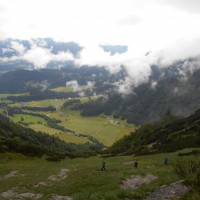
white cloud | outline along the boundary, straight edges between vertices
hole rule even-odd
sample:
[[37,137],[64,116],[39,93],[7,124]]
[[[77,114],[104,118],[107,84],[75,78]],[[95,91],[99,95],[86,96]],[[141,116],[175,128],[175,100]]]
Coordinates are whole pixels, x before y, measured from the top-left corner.
[[2,52],[3,54],[11,52],[14,52],[14,50],[9,48],[2,48]]
[[13,41],[11,43],[11,48],[15,50],[16,51],[21,55],[25,52],[25,47],[23,46],[24,45],[17,42]]
[[36,68],[42,68],[46,67],[46,66],[49,62],[51,59],[51,53],[49,49],[47,49],[39,47],[33,46],[35,47],[33,47],[24,54],[23,59],[31,63],[33,63]]
[[[150,0],[111,0],[107,1],[89,0],[82,1],[78,0],[53,0],[49,1],[45,0],[41,1],[37,0],[33,1],[21,0],[15,1],[2,0],[0,4],[0,10],[2,9],[0,16],[0,37],[28,38],[45,37],[51,37],[66,41],[74,41],[85,47],[82,51],[79,58],[75,59],[69,52],[61,52],[57,55],[52,54],[51,50],[45,48],[45,43],[39,41],[37,45],[33,42],[31,49],[26,51],[18,44],[13,44],[14,49],[20,52],[20,56],[11,58],[11,60],[22,59],[32,63],[38,68],[46,67],[49,62],[54,61],[64,61],[68,60],[75,61],[77,66],[86,65],[93,65],[102,66],[112,73],[118,72],[123,65],[127,69],[128,75],[127,79],[122,83],[120,83],[121,90],[128,90],[132,85],[136,86],[140,84],[148,81],[151,73],[151,64],[157,64],[165,68],[178,60],[198,56],[200,52],[200,41],[199,37],[200,33],[200,4],[199,0]],[[99,44],[107,44],[111,44],[128,45],[128,51],[122,55],[116,54],[112,56],[99,47]],[[182,71],[185,72],[187,68],[196,69],[196,64],[189,65],[185,65]],[[151,52],[146,56],[146,52]]]
[[166,0],[160,1],[158,0],[158,3],[170,6],[177,9],[182,10],[193,13],[200,13],[200,1],[198,0]]
[[87,89],[92,89],[94,87],[95,83],[96,82],[88,81],[87,83],[87,87],[86,85]]
[[80,92],[82,90],[80,86],[77,81],[78,80],[74,80],[66,82],[66,87],[73,88],[73,91],[76,92]]

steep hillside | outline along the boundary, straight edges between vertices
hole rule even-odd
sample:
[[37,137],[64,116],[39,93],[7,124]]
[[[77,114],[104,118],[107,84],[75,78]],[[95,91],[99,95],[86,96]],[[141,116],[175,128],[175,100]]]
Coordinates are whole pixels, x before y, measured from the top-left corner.
[[200,109],[192,115],[186,118],[177,118],[169,115],[164,118],[160,121],[149,124],[144,125],[139,128],[136,132],[128,136],[126,136],[122,139],[116,142],[108,151],[113,154],[124,153],[149,154],[159,152],[169,152],[185,148],[192,147],[200,147]]
[[95,145],[91,144],[82,144],[78,145],[76,144],[66,143],[55,137],[51,136],[48,135],[41,132],[40,133],[36,132],[31,129],[23,127],[19,125],[9,121],[7,118],[2,115],[0,115],[0,152],[4,152],[9,151],[19,152],[27,155],[36,156],[41,156],[45,154],[48,155],[62,154],[66,156],[72,157],[79,156],[86,156],[95,154],[96,153],[91,151],[93,151],[100,150]]
[[101,113],[112,114],[116,117],[120,117],[127,118],[129,122],[136,124],[142,124],[146,122],[151,122],[159,119],[163,116],[170,111],[173,115],[180,116],[188,116],[192,113],[199,108],[200,100],[200,71],[196,71],[196,72],[186,78],[188,79],[182,79],[176,76],[166,76],[160,80],[157,80],[156,84],[153,88],[151,83],[141,85],[133,90],[131,94],[126,95],[120,94],[116,92],[110,93],[107,98],[103,97],[95,101],[90,101],[84,105],[80,105],[80,110],[82,111],[82,115],[97,115]]

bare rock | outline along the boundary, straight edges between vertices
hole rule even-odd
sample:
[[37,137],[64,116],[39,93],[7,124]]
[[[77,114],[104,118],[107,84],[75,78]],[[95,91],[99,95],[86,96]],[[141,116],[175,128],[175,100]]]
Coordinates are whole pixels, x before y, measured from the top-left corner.
[[67,196],[59,196],[55,194],[53,194],[51,198],[48,200],[71,200],[73,199]]
[[43,196],[43,194],[27,193],[23,193],[19,194],[16,192],[12,190],[11,190],[4,192],[0,194],[1,199],[17,200],[23,200],[27,199],[38,200],[42,198]]
[[6,179],[17,176],[18,175],[19,175],[18,171],[16,170],[11,171],[9,174],[8,174],[4,176],[4,179]]
[[172,199],[176,197],[179,197],[185,194],[189,189],[189,188],[184,185],[182,180],[177,182],[173,183],[168,186],[165,185],[158,188],[153,191],[146,199],[147,200],[167,200]]
[[144,177],[137,175],[136,176],[132,175],[133,176],[129,176],[131,177],[123,181],[122,185],[120,186],[124,189],[134,189],[142,185],[142,184],[146,184],[150,183],[156,179],[159,178],[153,175],[148,175]]

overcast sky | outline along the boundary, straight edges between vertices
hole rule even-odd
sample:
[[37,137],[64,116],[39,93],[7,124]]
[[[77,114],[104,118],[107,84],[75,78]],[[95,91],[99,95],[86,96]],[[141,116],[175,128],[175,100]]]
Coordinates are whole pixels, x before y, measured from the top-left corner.
[[91,44],[104,43],[132,45],[137,46],[138,50],[145,48],[150,50],[162,47],[179,39],[194,38],[200,35],[200,0],[0,0],[0,33],[1,37],[27,38],[36,37],[53,37],[59,39],[71,40],[83,43],[88,45]]
[[[79,66],[83,64],[105,66],[111,71],[116,72],[122,64],[126,67],[129,74],[129,78],[133,84],[137,85],[148,80],[151,70],[150,66],[157,63],[161,66],[167,66],[180,59],[184,59],[200,55],[200,0],[0,0],[0,40],[9,37],[14,38],[27,39],[41,37],[52,37],[57,40],[74,41],[85,47],[80,56],[75,62]],[[54,58],[49,50],[34,47],[27,53],[22,55],[24,60],[35,60],[35,55],[37,55],[37,60],[41,59],[41,62],[37,63],[36,67],[45,67],[48,62]],[[99,46],[101,44],[128,45],[128,50],[125,54],[111,56],[109,53],[103,51]],[[69,55],[65,55],[65,59],[69,59]]]

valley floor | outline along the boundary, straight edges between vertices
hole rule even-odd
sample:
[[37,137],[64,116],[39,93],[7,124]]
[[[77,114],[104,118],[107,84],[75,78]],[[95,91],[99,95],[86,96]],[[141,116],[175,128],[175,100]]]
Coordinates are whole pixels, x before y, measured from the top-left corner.
[[[185,159],[189,159],[193,156],[178,157],[178,152],[170,153],[153,155],[136,157],[130,156],[122,156],[106,158],[104,159],[99,156],[88,158],[68,159],[58,162],[51,162],[47,161],[43,158],[34,158],[26,157],[20,154],[14,154],[10,153],[0,154],[0,199],[29,199],[56,200],[67,199],[82,200],[87,199],[94,200],[103,199],[108,200],[127,199],[146,199],[151,200],[156,199],[160,199],[159,195],[161,196],[165,195],[167,197],[160,200],[174,198],[173,194],[181,195],[186,191],[186,195],[180,198],[189,200],[200,199],[200,194],[192,192],[188,192],[189,188],[183,185],[179,180],[175,172],[174,167],[178,160]],[[106,171],[101,171],[102,163],[103,159],[106,163]],[[134,169],[133,163],[136,158],[139,163],[138,168]],[[165,157],[169,158],[169,163],[166,167],[163,162]],[[185,152],[191,151],[186,148]]]

